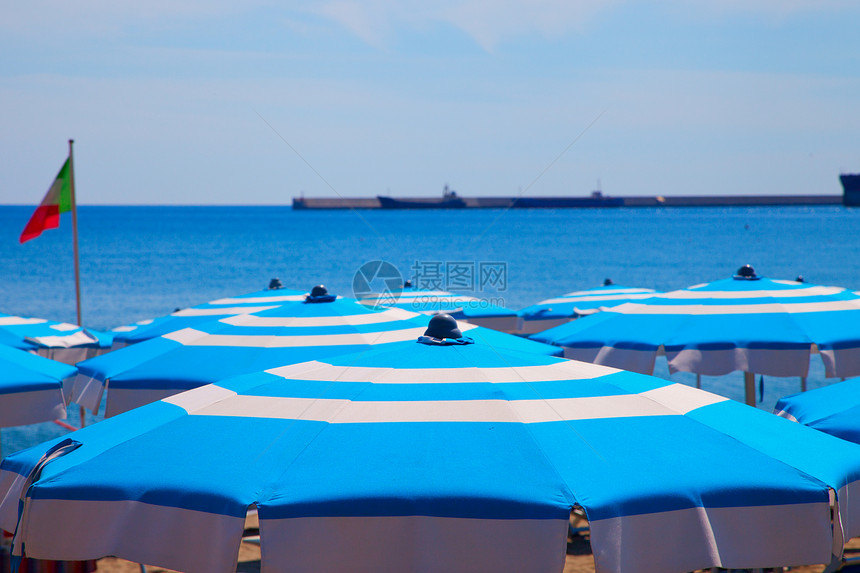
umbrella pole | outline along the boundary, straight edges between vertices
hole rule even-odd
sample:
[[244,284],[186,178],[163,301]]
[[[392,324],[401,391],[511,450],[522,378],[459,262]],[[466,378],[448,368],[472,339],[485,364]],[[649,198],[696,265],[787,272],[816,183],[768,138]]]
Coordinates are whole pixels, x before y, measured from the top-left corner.
[[801,392],[805,392],[807,389],[807,381],[806,377],[802,377],[800,378],[801,382]]
[[701,374],[697,373],[696,376],[696,387],[697,389],[701,389]]
[[744,379],[745,399],[745,403],[754,407],[756,406],[755,387],[755,374],[751,372],[744,371]]

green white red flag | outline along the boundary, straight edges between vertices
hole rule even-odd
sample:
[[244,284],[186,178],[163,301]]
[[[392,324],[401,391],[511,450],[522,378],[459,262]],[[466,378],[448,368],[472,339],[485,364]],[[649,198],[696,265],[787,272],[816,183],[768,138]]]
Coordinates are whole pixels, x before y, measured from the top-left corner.
[[65,162],[42,201],[31,217],[19,238],[19,242],[23,243],[39,236],[45,229],[59,228],[60,214],[70,211],[72,207],[71,178],[71,156]]

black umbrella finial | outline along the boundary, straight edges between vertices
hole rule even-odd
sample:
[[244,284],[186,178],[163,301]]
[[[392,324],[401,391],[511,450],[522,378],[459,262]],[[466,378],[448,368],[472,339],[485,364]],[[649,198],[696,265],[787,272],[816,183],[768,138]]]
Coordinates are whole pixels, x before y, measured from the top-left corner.
[[310,295],[315,297],[318,296],[323,296],[328,294],[327,288],[323,285],[317,285],[312,288]]
[[456,320],[448,314],[440,313],[435,315],[431,318],[425,331],[423,336],[439,339],[458,339],[463,338],[463,334],[459,328]]
[[603,286],[610,286],[614,284],[611,278],[606,278],[603,283]]
[[269,284],[268,287],[269,290],[274,290],[283,288],[283,285],[279,278],[276,277],[271,279]]
[[744,264],[738,271],[734,278],[739,279],[751,280],[755,280],[759,278],[756,273],[753,267],[748,264]]
[[798,275],[795,280],[795,281],[799,283],[805,283],[803,275]]
[[338,298],[334,295],[329,294],[327,288],[321,284],[313,287],[309,295],[305,299],[305,303],[311,303],[332,302]]

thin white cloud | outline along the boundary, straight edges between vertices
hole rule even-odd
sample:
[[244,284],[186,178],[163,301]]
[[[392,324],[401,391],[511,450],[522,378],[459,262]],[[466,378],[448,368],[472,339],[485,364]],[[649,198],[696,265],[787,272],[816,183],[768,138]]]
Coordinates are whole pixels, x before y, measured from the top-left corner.
[[535,34],[553,37],[580,29],[597,13],[617,4],[617,0],[584,1],[558,0],[484,0],[417,2],[339,0],[324,4],[319,13],[336,21],[370,44],[379,46],[389,41],[396,30],[412,30],[440,24],[446,24],[463,31],[486,50],[490,51],[500,43],[522,35]]
[[[338,0],[323,4],[316,12],[335,21],[372,46],[382,46],[391,40],[396,31],[408,31],[442,23],[461,30],[486,50],[491,51],[501,43],[527,35],[554,37],[582,31],[602,13],[635,5],[633,0],[441,0],[434,2],[399,0]],[[693,19],[706,19],[744,14],[778,22],[792,16],[811,12],[826,13],[845,11],[857,11],[857,3],[851,0],[723,0],[716,2],[709,0],[663,0],[652,5],[669,10],[674,14]]]
[[382,47],[392,32],[392,27],[398,18],[391,12],[397,12],[397,5],[387,6],[381,1],[358,2],[346,0],[325,3],[319,10],[320,14],[339,23],[365,42],[376,47]]
[[[48,38],[78,37],[82,35],[105,36],[120,35],[130,27],[165,28],[182,23],[250,16],[259,11],[269,18],[276,13],[288,21],[311,14],[315,14],[344,28],[370,45],[383,47],[391,42],[397,34],[407,34],[441,24],[460,29],[486,50],[492,50],[501,43],[527,35],[554,37],[583,30],[604,12],[623,9],[638,4],[633,0],[439,0],[432,2],[409,0],[332,0],[321,3],[298,0],[279,2],[272,0],[250,0],[240,3],[229,0],[153,0],[145,2],[117,2],[109,0],[83,0],[71,3],[60,0],[36,0],[32,2],[13,2],[4,9],[0,30],[18,37],[35,34]],[[668,9],[687,18],[698,19],[746,14],[776,21],[807,12],[827,13],[858,10],[855,0],[660,0],[651,7]]]
[[450,5],[444,9],[443,16],[451,24],[464,30],[478,43],[487,50],[491,50],[500,43],[522,35],[535,34],[551,37],[557,37],[572,31],[581,30],[595,14],[617,3],[610,0],[599,2],[552,0],[542,0],[538,2],[523,2],[516,0],[509,0],[502,3],[489,0],[471,0]]

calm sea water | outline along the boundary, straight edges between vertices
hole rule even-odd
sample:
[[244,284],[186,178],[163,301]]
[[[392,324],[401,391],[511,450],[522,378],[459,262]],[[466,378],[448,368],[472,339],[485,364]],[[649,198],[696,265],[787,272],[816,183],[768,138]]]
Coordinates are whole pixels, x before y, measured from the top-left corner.
[[[351,295],[354,272],[366,261],[385,260],[395,265],[403,275],[489,298],[515,309],[574,290],[596,286],[611,277],[617,284],[669,290],[728,277],[744,264],[752,264],[761,276],[791,280],[800,274],[810,283],[860,288],[860,211],[840,207],[619,209],[410,211],[293,211],[288,207],[107,207],[79,207],[79,231],[84,325],[104,330],[217,298],[261,290],[276,276],[289,288],[306,289],[323,282],[333,293]],[[76,322],[70,215],[63,215],[61,227],[21,246],[16,240],[34,208],[0,205],[0,312]],[[5,453],[63,432],[51,423],[2,431]],[[797,379],[767,379],[762,407],[769,410],[780,396],[800,389]],[[738,376],[704,379],[703,388],[738,399],[743,398]],[[816,357],[809,387],[826,384]],[[479,276],[482,266],[502,271],[503,275]],[[691,383],[693,378],[678,374],[672,379]],[[668,377],[664,363],[657,374]],[[469,273],[475,285],[468,290]]]

